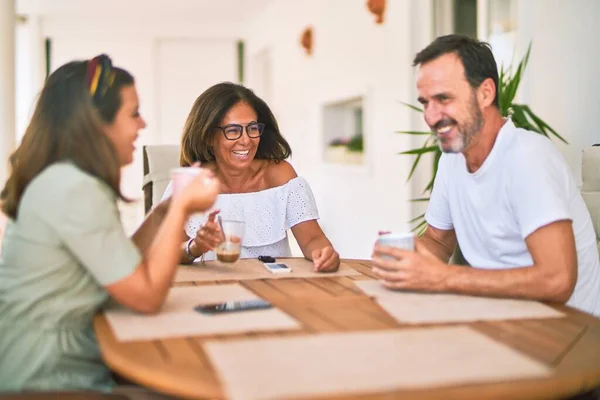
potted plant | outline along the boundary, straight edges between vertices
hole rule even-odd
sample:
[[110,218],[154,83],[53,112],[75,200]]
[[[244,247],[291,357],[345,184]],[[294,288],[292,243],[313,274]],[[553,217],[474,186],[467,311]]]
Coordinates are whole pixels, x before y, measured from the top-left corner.
[[[514,99],[527,65],[531,49],[531,44],[514,72],[511,66],[506,69],[502,66],[500,70],[498,93],[500,110],[503,116],[511,118],[515,126],[527,129],[549,137],[554,136],[566,144],[567,141],[532,111],[528,105],[515,103]],[[398,131],[398,133],[413,135],[425,135],[429,136],[421,147],[402,152],[398,154],[415,156],[411,169],[407,178],[407,183],[411,178],[423,156],[427,154],[433,154],[433,172],[431,178],[422,193],[422,197],[410,200],[414,202],[427,202],[432,191],[439,160],[442,153],[430,131]],[[424,232],[426,225],[423,213],[408,222],[414,225],[413,230],[420,235]],[[401,103],[419,112],[423,112],[422,108],[405,103]]]

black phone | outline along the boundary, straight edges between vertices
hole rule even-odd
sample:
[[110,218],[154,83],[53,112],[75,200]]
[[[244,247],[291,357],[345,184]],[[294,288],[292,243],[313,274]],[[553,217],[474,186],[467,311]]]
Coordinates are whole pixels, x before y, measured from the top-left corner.
[[251,310],[262,309],[267,309],[272,307],[272,304],[265,300],[261,299],[253,299],[255,300],[235,301],[231,301],[220,303],[209,304],[205,304],[199,305],[194,308],[195,311],[205,314],[216,314],[230,312]]

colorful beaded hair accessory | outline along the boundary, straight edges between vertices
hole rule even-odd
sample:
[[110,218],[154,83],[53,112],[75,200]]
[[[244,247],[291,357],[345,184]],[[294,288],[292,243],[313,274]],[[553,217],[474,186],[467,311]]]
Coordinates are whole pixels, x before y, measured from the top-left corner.
[[102,54],[88,61],[86,75],[86,77],[90,95],[95,101],[100,101],[112,85],[115,79],[115,72],[112,68],[112,63],[110,58],[106,54]]

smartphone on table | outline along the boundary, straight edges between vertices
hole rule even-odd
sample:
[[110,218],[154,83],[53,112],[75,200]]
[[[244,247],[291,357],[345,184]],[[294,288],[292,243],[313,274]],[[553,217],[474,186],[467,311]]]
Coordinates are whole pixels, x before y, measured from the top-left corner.
[[231,312],[252,310],[261,309],[267,309],[272,307],[272,304],[265,300],[261,299],[252,299],[254,300],[234,301],[230,301],[219,303],[197,305],[194,309],[196,311],[205,314],[211,314],[209,315]]
[[274,273],[290,273],[292,270],[292,268],[282,263],[263,263],[263,265],[269,272]]

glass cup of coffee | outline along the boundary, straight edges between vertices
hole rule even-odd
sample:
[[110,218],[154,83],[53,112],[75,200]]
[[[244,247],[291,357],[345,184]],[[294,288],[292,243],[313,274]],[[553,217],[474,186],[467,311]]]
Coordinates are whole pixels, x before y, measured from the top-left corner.
[[241,249],[245,228],[245,224],[243,221],[227,220],[222,220],[220,221],[223,232],[224,240],[215,248],[216,257],[218,261],[229,264],[234,263],[240,258]]

